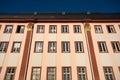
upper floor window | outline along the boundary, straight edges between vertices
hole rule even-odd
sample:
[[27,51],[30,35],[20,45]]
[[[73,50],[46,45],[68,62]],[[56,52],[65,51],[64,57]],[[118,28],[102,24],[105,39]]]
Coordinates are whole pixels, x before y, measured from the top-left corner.
[[21,44],[20,42],[14,42],[13,45],[12,52],[20,52],[20,48]]
[[83,42],[75,42],[75,49],[76,53],[80,53],[84,51],[83,46]]
[[57,26],[55,25],[50,25],[49,30],[50,33],[56,33],[57,31]]
[[120,45],[119,41],[112,41],[114,42],[110,42],[112,43],[113,51],[116,52],[120,52]]
[[24,33],[24,26],[20,25],[18,25],[17,28],[16,33]]
[[57,43],[55,42],[49,42],[48,45],[48,51],[49,53],[54,52],[58,51],[57,50]]
[[6,52],[8,47],[8,42],[0,42],[0,52]]
[[74,25],[74,33],[80,33],[81,31],[81,26],[79,25]]
[[107,28],[108,32],[111,33],[115,33],[116,32],[114,26],[112,25],[108,25]]
[[95,25],[95,32],[98,33],[103,33],[103,31],[101,25]]
[[77,70],[78,76],[78,80],[87,80],[86,68],[84,67],[78,67]]
[[105,42],[98,42],[99,51],[102,52],[107,52],[107,47]]
[[113,73],[113,71],[111,67],[104,67],[104,72],[106,80],[115,80]]
[[35,52],[38,53],[42,53],[43,51],[43,42],[39,41],[41,42],[37,41],[35,43]]
[[1,24],[0,26],[0,31],[1,29]]
[[62,70],[62,76],[63,80],[72,80],[71,77],[71,68],[69,67],[63,67]]
[[5,79],[6,80],[14,80],[15,74],[15,72],[16,68],[14,67],[8,67],[6,72]]
[[70,43],[68,42],[62,42],[62,52],[69,53],[70,51]]
[[48,67],[47,70],[47,80],[56,80],[56,68],[54,67]]
[[38,25],[37,28],[37,33],[44,33],[44,30],[45,26],[43,25]]
[[69,31],[69,26],[67,25],[62,25],[62,33],[68,33]]
[[41,71],[40,67],[33,67],[32,70],[31,80],[40,80],[40,77],[41,73],[40,75]]
[[7,33],[12,33],[12,30],[13,26],[9,25],[7,25],[4,32]]

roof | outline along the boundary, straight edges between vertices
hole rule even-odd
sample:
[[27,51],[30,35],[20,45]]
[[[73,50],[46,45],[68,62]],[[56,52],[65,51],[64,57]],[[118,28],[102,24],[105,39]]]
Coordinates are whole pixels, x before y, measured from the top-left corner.
[[66,19],[64,18],[71,19],[120,19],[120,13],[89,13],[91,12],[83,13],[79,13],[75,12],[77,13],[69,12],[60,12],[62,13],[58,12],[60,13],[54,13],[56,12],[52,13],[48,12],[50,13],[39,13],[35,12],[33,13],[9,13],[11,14],[6,13],[8,14],[4,13],[6,14],[1,13],[0,15],[0,19],[5,18],[10,18],[14,19],[19,18],[30,18],[41,19],[45,18],[43,19],[50,18],[54,18],[52,19],[56,18],[54,19],[59,18],[59,19],[63,18]]

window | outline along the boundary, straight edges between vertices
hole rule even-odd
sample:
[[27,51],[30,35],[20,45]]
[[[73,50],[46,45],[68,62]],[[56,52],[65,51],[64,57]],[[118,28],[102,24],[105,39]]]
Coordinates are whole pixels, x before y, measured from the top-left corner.
[[68,25],[62,25],[62,33],[68,33],[69,31],[69,30],[68,27],[69,29]]
[[83,42],[75,42],[75,51],[76,53],[80,53],[84,51],[83,46]]
[[24,33],[24,26],[18,25],[20,26],[17,26],[16,34],[17,33]]
[[56,80],[56,68],[54,67],[48,67],[47,70],[47,80]]
[[104,67],[104,72],[106,80],[115,80],[113,73],[113,71],[111,67]]
[[37,28],[37,33],[44,33],[44,30],[45,26],[43,25],[38,25]]
[[107,28],[108,32],[111,33],[115,33],[115,31],[114,26],[110,25],[108,25]]
[[49,42],[48,45],[48,51],[49,53],[53,52],[57,52],[57,43],[55,42]]
[[70,51],[70,43],[68,42],[62,42],[62,52],[69,53]]
[[0,65],[0,72],[1,74],[2,67]]
[[33,67],[32,70],[31,80],[40,80],[41,70],[41,68],[39,67]]
[[80,33],[81,32],[81,28],[80,25],[74,25],[74,33]]
[[9,25],[7,25],[4,32],[7,33],[12,33],[12,30],[13,26]]
[[7,52],[8,44],[8,42],[0,42],[0,52]]
[[78,76],[78,80],[87,80],[86,68],[84,67],[78,67],[77,70]]
[[107,47],[105,42],[98,42],[99,51],[102,52],[107,52]]
[[113,51],[116,52],[120,52],[120,45],[119,41],[113,41],[115,42],[110,42],[112,43]]
[[103,33],[101,25],[95,25],[95,32],[98,33]]
[[62,76],[63,80],[72,80],[71,77],[71,68],[69,67],[63,67],[62,70]]
[[43,51],[43,42],[36,41],[35,44],[35,52],[38,53],[42,53]]
[[57,26],[55,25],[50,25],[49,29],[50,27],[49,32],[52,33],[56,33],[57,31]]
[[21,44],[20,42],[14,42],[13,45],[12,52],[20,52],[20,48]]
[[6,80],[14,80],[15,74],[15,72],[16,68],[14,67],[8,67],[6,72],[5,79]]

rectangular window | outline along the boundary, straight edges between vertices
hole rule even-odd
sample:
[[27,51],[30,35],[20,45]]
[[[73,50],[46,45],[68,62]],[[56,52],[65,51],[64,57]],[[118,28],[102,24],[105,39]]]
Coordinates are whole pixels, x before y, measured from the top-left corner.
[[102,52],[108,52],[107,49],[107,47],[105,42],[98,42],[99,51]]
[[9,25],[7,25],[5,29],[4,33],[12,33],[12,30],[13,26]]
[[47,80],[56,80],[56,68],[54,67],[48,67],[47,70]]
[[57,43],[55,42],[49,42],[48,45],[48,52],[51,53],[57,52]]
[[103,70],[104,68],[104,72],[106,80],[115,80],[112,67],[104,67]]
[[98,33],[103,33],[103,31],[101,25],[95,25],[95,32]]
[[113,51],[116,52],[120,52],[120,45],[119,41],[113,41],[115,42],[110,42],[112,43]]
[[69,53],[70,51],[70,43],[68,42],[62,42],[62,52]]
[[74,25],[74,33],[80,33],[81,32],[81,28],[80,25]]
[[17,28],[16,33],[24,33],[24,26],[22,25],[18,25]]
[[63,80],[72,80],[71,77],[71,68],[69,67],[63,67],[62,70],[62,76]]
[[38,25],[37,28],[37,33],[44,33],[44,30],[45,26],[43,25]]
[[79,80],[87,80],[86,68],[84,67],[77,67],[78,79]]
[[0,52],[7,52],[8,44],[8,42],[0,42]]
[[40,80],[41,72],[41,68],[39,67],[33,67],[32,70],[31,80]]
[[14,53],[19,52],[20,52],[20,50],[21,42],[14,42],[13,45],[12,52],[16,52]]
[[57,26],[55,25],[50,25],[49,30],[50,33],[56,33],[57,31]]
[[6,80],[14,80],[16,68],[14,67],[8,67],[6,72],[5,79]]
[[113,25],[107,25],[107,29],[109,33],[115,33],[116,32]]
[[0,65],[0,72],[1,74],[2,67]]
[[76,53],[80,53],[84,52],[83,46],[83,42],[75,42],[75,51]]
[[35,52],[38,53],[42,53],[43,51],[43,42],[41,41],[36,41],[35,44]]
[[69,32],[69,28],[68,25],[62,25],[62,33],[68,33]]
[[0,31],[1,29],[1,24],[0,26]]

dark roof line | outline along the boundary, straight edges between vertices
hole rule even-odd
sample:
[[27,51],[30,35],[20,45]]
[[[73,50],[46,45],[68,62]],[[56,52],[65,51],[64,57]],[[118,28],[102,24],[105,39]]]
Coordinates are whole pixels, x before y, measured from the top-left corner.
[[46,19],[46,18],[50,19],[48,18],[53,19],[51,18],[55,19],[59,18],[60,20],[61,18],[64,19],[62,18],[68,19],[66,18],[71,19],[120,19],[120,13],[99,13],[95,12],[97,13],[85,12],[80,12],[82,13],[78,12],[36,12],[32,13],[0,13],[0,18],[9,18],[14,19],[19,18],[23,19],[21,18],[31,18],[35,19],[33,18],[37,19],[41,18],[39,19]]

